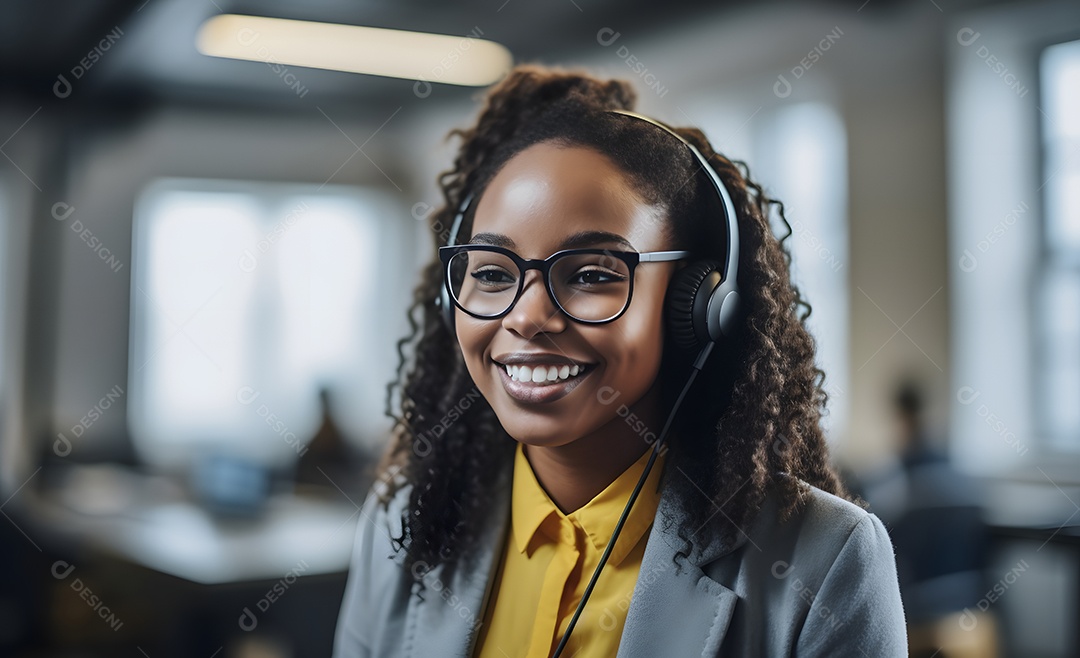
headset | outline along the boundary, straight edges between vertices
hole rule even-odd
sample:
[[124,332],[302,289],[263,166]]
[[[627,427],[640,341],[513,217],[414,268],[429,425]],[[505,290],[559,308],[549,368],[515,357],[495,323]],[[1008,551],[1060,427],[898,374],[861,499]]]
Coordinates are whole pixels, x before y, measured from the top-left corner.
[[[676,138],[689,149],[700,169],[704,171],[719,198],[726,232],[726,253],[723,262],[710,259],[694,260],[674,273],[665,297],[665,311],[669,334],[674,345],[688,355],[695,355],[693,368],[656,441],[649,459],[627,503],[577,608],[553,655],[557,658],[561,655],[610,554],[633,505],[651,470],[677,410],[714,347],[719,343],[731,344],[741,332],[745,315],[737,279],[740,249],[738,222],[731,196],[717,173],[695,146],[665,124],[632,111],[613,109],[606,112],[628,116],[650,123]],[[444,272],[440,297],[434,300],[451,335],[455,335],[455,306],[450,297],[448,272]],[[453,221],[447,246],[455,245],[462,221],[472,203],[473,195],[470,191],[464,199]]]

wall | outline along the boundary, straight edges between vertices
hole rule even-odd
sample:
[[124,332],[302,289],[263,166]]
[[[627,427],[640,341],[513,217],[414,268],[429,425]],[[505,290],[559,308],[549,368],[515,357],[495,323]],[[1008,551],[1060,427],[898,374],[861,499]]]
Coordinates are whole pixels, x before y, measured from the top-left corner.
[[[387,117],[367,112],[325,110],[334,123],[313,110],[301,117],[270,117],[175,108],[154,110],[134,121],[89,121],[76,134],[64,199],[72,213],[54,227],[61,267],[57,310],[52,424],[56,431],[69,432],[111,389],[128,387],[128,331],[130,294],[131,226],[134,199],[147,183],[160,176],[348,184],[374,187],[398,194],[395,184],[407,194],[412,180],[396,147],[400,137],[392,121],[369,143],[364,143]],[[108,409],[84,433],[74,447],[85,455],[121,450],[127,439],[124,403]],[[393,337],[406,329],[402,298],[379,299],[388,317],[379,344],[370,345],[381,365],[371,375],[378,383],[389,379],[396,365]],[[382,396],[343,409],[346,428],[373,431],[369,419],[382,417]],[[401,271],[385,273],[396,281],[408,281],[415,275],[404,256],[411,245],[390,243],[385,246],[393,262],[403,263]],[[78,221],[98,239],[116,261],[102,260],[104,252],[87,244],[85,235],[69,229]],[[411,231],[410,217],[386,217],[387,223]],[[362,155],[349,140],[364,147]]]

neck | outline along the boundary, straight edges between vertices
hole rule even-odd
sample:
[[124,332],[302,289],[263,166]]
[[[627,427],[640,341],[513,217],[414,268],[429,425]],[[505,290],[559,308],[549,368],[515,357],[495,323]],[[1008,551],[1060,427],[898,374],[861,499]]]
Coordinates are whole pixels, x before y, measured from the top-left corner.
[[630,408],[630,412],[643,421],[645,429],[640,434],[635,431],[635,426],[627,423],[628,414],[618,415],[593,433],[564,445],[546,447],[530,445],[524,447],[526,456],[538,481],[558,508],[565,514],[570,514],[589,502],[653,446],[641,435],[648,431],[653,433],[652,441],[658,440],[661,427],[659,389],[654,386],[641,400]]

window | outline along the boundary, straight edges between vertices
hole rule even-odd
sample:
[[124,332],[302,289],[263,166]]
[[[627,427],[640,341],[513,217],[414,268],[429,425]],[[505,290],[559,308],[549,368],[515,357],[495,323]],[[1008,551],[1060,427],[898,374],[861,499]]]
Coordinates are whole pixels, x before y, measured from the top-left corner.
[[[786,243],[792,252],[792,278],[813,310],[806,323],[817,344],[817,364],[826,372],[825,387],[829,399],[822,425],[831,441],[844,437],[848,431],[849,403],[849,318],[846,136],[842,120],[830,104],[820,102],[807,102],[782,106],[766,114],[755,128],[755,153],[751,162],[752,174],[767,184],[767,192],[784,203],[786,216],[793,230]],[[776,216],[773,230],[780,238],[788,232]]]
[[12,318],[22,318],[22,313],[15,313],[13,309],[8,308],[11,299],[16,297],[8,288],[16,278],[8,271],[8,224],[11,218],[4,180],[0,179],[0,312],[0,360],[0,438],[3,434],[3,420],[8,414],[8,386],[14,386],[15,382],[11,380],[11,373],[6,362],[8,355],[8,345],[5,340],[5,331]]
[[[6,367],[7,346],[5,342],[5,329],[8,325],[11,316],[10,310],[7,306],[8,294],[7,286],[11,285],[13,278],[6,270],[7,266],[7,233],[9,217],[9,209],[4,181],[0,179],[0,418],[6,416],[6,388],[14,383],[7,380],[11,373]],[[4,427],[0,423],[0,434]]]
[[129,363],[129,421],[135,443],[145,459],[167,464],[183,463],[203,450],[231,454],[273,465],[296,459],[320,422],[318,389],[325,386],[381,405],[384,377],[369,346],[380,327],[372,309],[380,303],[376,286],[385,248],[379,220],[397,209],[382,195],[349,188],[169,179],[150,184],[136,205],[131,298],[131,347]]
[[950,454],[961,469],[976,475],[1007,476],[1039,465],[1063,485],[1080,452],[1078,336],[1077,223],[1075,195],[1071,211],[1066,197],[1077,189],[1077,55],[1074,24],[1075,3],[1050,2],[1038,9],[1018,5],[958,14],[947,31],[946,104],[948,153],[950,353],[951,402]]
[[1053,447],[1075,449],[1080,443],[1080,295],[1080,40],[1050,46],[1043,51],[1040,59],[1043,165],[1043,215],[1038,303],[1039,315],[1037,345],[1039,395],[1037,401],[1042,434]]

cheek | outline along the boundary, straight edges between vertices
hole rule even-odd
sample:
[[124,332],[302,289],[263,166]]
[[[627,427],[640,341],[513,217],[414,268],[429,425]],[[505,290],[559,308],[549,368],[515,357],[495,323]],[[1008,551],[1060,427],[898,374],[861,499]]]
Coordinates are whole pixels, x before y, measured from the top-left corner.
[[655,290],[654,286],[643,289],[635,288],[634,299],[624,315],[616,321],[608,352],[609,365],[617,366],[612,369],[634,377],[653,374],[661,359],[663,350],[663,289]]
[[459,312],[455,322],[458,345],[462,353],[467,368],[474,382],[479,382],[490,370],[487,358],[487,353],[494,331],[489,325],[498,323],[481,323]]

